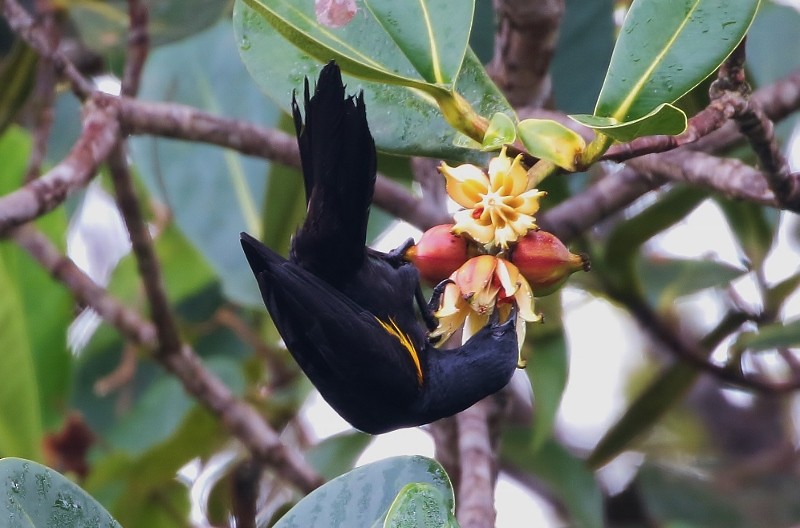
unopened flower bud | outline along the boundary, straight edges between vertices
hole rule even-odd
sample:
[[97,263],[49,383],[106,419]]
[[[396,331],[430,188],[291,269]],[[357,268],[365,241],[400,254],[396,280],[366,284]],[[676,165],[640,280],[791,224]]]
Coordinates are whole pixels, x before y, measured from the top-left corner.
[[452,233],[453,224],[443,224],[433,227],[424,233],[417,244],[406,251],[405,258],[413,263],[419,271],[421,278],[429,284],[437,284],[447,278],[468,260],[467,240]]
[[571,253],[557,237],[550,233],[540,230],[528,232],[525,236],[519,239],[511,255],[511,262],[517,266],[522,274],[528,281],[533,291],[535,296],[545,296],[557,291],[571,274],[579,270],[590,271],[590,262],[586,256]]

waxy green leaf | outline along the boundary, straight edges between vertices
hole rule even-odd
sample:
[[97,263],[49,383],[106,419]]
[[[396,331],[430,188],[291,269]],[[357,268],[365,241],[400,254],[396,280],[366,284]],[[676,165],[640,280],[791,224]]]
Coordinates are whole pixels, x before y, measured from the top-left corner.
[[486,151],[499,150],[503,145],[513,143],[516,138],[515,122],[509,116],[503,113],[496,113],[491,118],[482,143],[481,148]]
[[466,52],[474,9],[474,0],[462,0],[458,2],[439,2],[428,0],[416,0],[401,2],[394,0],[365,0],[366,5],[386,32],[424,80],[430,83],[452,86],[455,82]]
[[671,105],[710,75],[735,48],[744,37],[757,12],[759,0],[686,0],[665,2],[648,0],[635,0],[629,9],[613,52],[610,65],[595,107],[594,116],[576,115],[574,119],[619,141],[628,141],[637,137],[659,134],[678,134],[686,128],[686,115]]
[[[498,111],[514,117],[513,110],[486,73],[474,53],[467,47],[456,84],[440,85],[428,83],[370,10],[359,1],[359,11],[350,23],[340,29],[319,26],[315,21],[313,1],[307,0],[291,3],[280,0],[237,0],[234,9],[234,27],[241,56],[249,72],[264,92],[288,113],[293,92],[302,94],[305,78],[309,79],[312,87],[322,63],[335,59],[343,72],[348,94],[363,90],[371,130],[379,150],[397,154],[437,157],[455,161],[483,162],[487,155],[453,144],[458,133],[445,119],[436,99],[456,105],[453,88],[482,116],[492,116]],[[458,47],[461,37],[455,43],[448,34],[437,34],[437,49]]]
[[600,117],[592,115],[569,115],[572,119],[584,125],[600,132],[620,142],[626,142],[639,137],[661,134],[676,135],[682,133],[687,127],[687,116],[683,111],[665,102],[644,116],[630,121],[620,122],[612,117]]
[[426,483],[432,485],[444,498],[447,509],[454,511],[454,497],[451,483],[443,468],[434,460],[419,456],[401,456],[386,459],[357,468],[328,482],[305,497],[275,524],[275,528],[310,527],[320,528],[350,526],[372,526],[379,520],[378,526],[382,526],[383,520],[398,494],[408,483]]
[[518,128],[519,138],[531,154],[536,157],[553,163],[558,166],[568,170],[576,170],[576,160],[587,145],[579,134],[553,120],[533,119],[526,119],[519,123]]
[[759,351],[777,348],[783,348],[796,347],[800,346],[800,320],[796,320],[785,324],[777,323],[760,327],[757,332],[746,332],[741,334],[733,346],[737,349],[747,349]]
[[389,510],[383,524],[383,528],[460,528],[454,514],[452,505],[436,486],[424,482],[407,484],[398,494]]
[[629,122],[645,116],[663,103],[673,103],[713,72],[741,41],[754,18],[759,4],[759,0],[692,0],[670,1],[635,0],[632,4],[624,22],[612,56],[610,66],[594,112],[595,116],[612,117],[621,122]]
[[34,462],[17,458],[5,458],[0,461],[0,481],[4,488],[3,526],[27,528],[90,526],[100,528],[119,528],[120,526],[102,506],[86,492],[68,479],[51,469]]

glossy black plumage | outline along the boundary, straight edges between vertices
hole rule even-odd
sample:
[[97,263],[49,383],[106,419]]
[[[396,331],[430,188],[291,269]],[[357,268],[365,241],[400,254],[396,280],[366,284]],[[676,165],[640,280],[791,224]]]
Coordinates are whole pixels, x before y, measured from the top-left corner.
[[362,97],[346,97],[338,67],[332,63],[323,68],[313,98],[305,87],[305,125],[295,100],[293,106],[308,203],[308,216],[294,237],[288,261],[247,234],[242,232],[242,247],[256,277],[267,308],[293,357],[330,405],[353,426],[369,433],[376,434],[403,427],[420,425],[457,413],[506,385],[517,366],[517,342],[512,318],[505,324],[490,323],[459,349],[438,350],[430,343],[416,311],[419,279],[416,269],[395,255],[376,252],[365,248],[366,228],[375,179],[376,156]]

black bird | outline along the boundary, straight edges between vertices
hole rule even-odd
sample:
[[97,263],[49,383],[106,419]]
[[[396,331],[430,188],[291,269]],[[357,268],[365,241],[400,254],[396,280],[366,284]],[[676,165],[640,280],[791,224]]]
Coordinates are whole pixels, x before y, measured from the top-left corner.
[[496,318],[459,348],[439,350],[428,340],[426,327],[419,321],[415,302],[424,316],[417,269],[402,259],[402,248],[387,254],[365,248],[366,228],[376,175],[375,146],[367,124],[363,96],[345,98],[339,67],[330,62],[322,71],[312,98],[306,79],[304,99],[305,125],[295,99],[292,104],[305,184],[308,213],[303,225],[296,231],[288,261],[246,233],[241,234],[242,247],[257,280],[267,308],[290,353],[329,404],[354,427],[373,435],[404,427],[421,425],[457,413],[506,386],[516,368],[518,352],[513,312],[508,321],[500,325]]

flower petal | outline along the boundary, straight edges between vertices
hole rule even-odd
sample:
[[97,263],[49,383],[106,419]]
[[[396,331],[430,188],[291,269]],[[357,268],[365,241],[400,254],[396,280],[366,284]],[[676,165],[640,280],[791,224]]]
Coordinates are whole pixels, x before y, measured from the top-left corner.
[[513,296],[517,291],[520,285],[520,273],[517,267],[513,264],[501,258],[498,258],[495,273],[502,287],[502,298]]
[[439,168],[440,172],[446,177],[446,188],[450,197],[460,205],[467,208],[473,208],[481,199],[482,195],[487,192],[489,184],[489,179],[480,168],[469,164],[464,164],[454,168],[449,166],[443,162]]
[[[443,301],[443,308],[433,314],[438,318],[438,327],[429,334],[430,339],[440,338],[436,345],[437,347],[445,343],[464,323],[465,319],[470,312],[469,307],[460,294],[458,288],[451,284],[445,289],[445,295],[455,299],[455,303],[445,298]],[[446,291],[450,286],[454,286],[450,292]]]
[[482,244],[490,244],[494,239],[495,227],[490,223],[482,223],[473,217],[473,213],[474,209],[465,209],[454,214],[454,218],[455,224],[452,231],[455,234],[466,234],[476,241]]
[[[511,181],[506,182],[509,171],[511,169],[512,161],[506,154],[506,147],[503,147],[499,155],[491,159],[488,166],[488,171],[490,184],[490,188],[494,191],[504,190],[501,194],[507,195],[513,186]],[[506,183],[509,184],[507,189],[504,188]]]
[[466,307],[466,304],[457,285],[454,283],[448,283],[445,287],[445,289],[440,300],[440,308],[433,314],[438,318],[450,316],[459,311],[462,307]]
[[540,205],[539,200],[547,194],[546,192],[533,189],[520,194],[517,198],[522,201],[517,205],[516,209],[520,214],[533,215],[539,210]]
[[470,311],[466,318],[466,320],[462,336],[462,344],[466,343],[466,341],[474,335],[488,323],[489,318],[489,314],[480,314]]
[[494,244],[499,246],[504,249],[508,249],[509,243],[514,242],[521,236],[517,233],[512,224],[506,223],[504,226],[495,230],[494,240]]
[[528,360],[527,356],[523,354],[523,347],[526,335],[526,324],[519,311],[516,313],[518,313],[515,327],[517,335],[518,349],[518,357],[517,368],[525,368]]
[[533,294],[529,284],[525,278],[520,275],[519,278],[519,287],[515,293],[514,296],[518,310],[519,317],[528,322],[538,322],[542,320],[541,315],[534,313],[534,307]]
[[513,160],[509,169],[508,170],[507,179],[511,181],[513,185],[507,194],[516,196],[524,192],[527,187],[528,181],[527,171],[522,164],[522,154],[518,154]]

